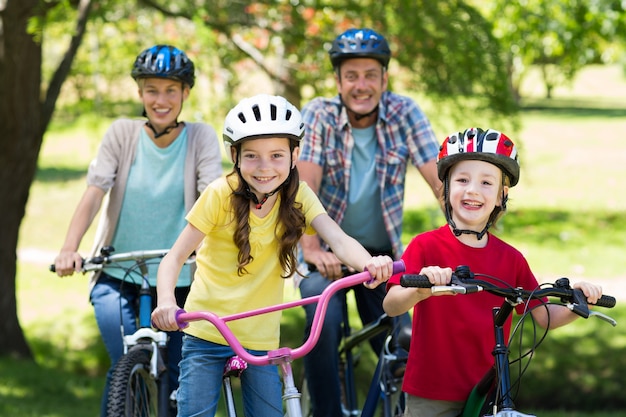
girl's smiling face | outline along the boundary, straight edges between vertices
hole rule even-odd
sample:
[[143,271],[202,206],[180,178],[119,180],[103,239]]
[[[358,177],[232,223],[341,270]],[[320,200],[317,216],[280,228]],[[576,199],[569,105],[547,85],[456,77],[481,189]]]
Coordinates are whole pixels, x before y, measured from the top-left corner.
[[[265,195],[274,191],[285,182],[294,167],[298,157],[298,148],[296,147],[292,152],[290,148],[290,140],[286,138],[262,138],[260,139],[253,139],[244,141],[241,145],[239,155],[236,155],[238,159],[238,163],[241,175],[249,186],[251,191],[255,193],[259,199],[262,199]],[[233,147],[231,152],[238,152]]]
[[466,160],[456,163],[450,170],[450,185],[449,196],[452,209],[452,216],[457,228],[472,230],[479,232],[484,228],[494,207],[501,205],[502,195],[508,193],[508,186],[503,186],[502,177],[502,172],[499,167],[487,162],[476,160]]

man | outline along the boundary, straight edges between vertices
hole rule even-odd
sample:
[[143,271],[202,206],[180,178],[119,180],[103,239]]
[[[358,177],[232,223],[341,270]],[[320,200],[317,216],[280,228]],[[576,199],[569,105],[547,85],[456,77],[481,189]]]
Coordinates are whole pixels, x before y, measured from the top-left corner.
[[[298,167],[301,178],[317,193],[329,214],[345,232],[358,240],[372,254],[387,254],[398,260],[402,253],[401,233],[406,169],[409,162],[417,168],[437,196],[441,184],[437,176],[436,161],[439,145],[428,119],[411,99],[387,91],[388,79],[387,69],[391,53],[385,37],[369,29],[350,29],[335,39],[329,52],[339,95],[333,98],[315,98],[302,109],[305,130]],[[341,417],[337,350],[341,339],[342,307],[340,297],[334,297],[329,306],[320,341],[314,350],[304,358],[305,372],[311,396],[315,417]],[[302,297],[318,295],[333,281],[342,277],[341,263],[317,236],[306,236],[301,239],[302,254],[309,269],[309,276],[299,284]],[[383,315],[382,302],[385,295],[384,289],[369,290],[362,286],[353,287],[361,321],[366,324]],[[315,308],[314,304],[305,306],[308,335]],[[379,355],[384,340],[382,335],[372,342],[372,347]],[[409,321],[409,316],[405,315],[402,320]]]

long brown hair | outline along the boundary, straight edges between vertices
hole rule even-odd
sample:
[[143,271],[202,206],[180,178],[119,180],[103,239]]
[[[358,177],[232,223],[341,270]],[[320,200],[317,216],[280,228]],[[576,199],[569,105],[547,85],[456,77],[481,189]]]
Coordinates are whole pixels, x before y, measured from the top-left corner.
[[[279,251],[278,255],[281,266],[285,273],[282,277],[287,279],[297,272],[297,245],[305,230],[306,222],[301,203],[296,201],[296,197],[299,187],[299,174],[296,166],[294,167],[285,183],[281,187],[279,191],[279,216],[274,233],[279,240]],[[241,276],[248,272],[245,267],[253,261],[249,239],[250,233],[249,217],[250,213],[250,199],[246,196],[249,191],[248,186],[238,173],[237,165],[227,177],[238,176],[237,187],[231,195],[232,205],[235,216],[236,227],[233,237],[234,242],[239,250],[238,257],[238,274]]]

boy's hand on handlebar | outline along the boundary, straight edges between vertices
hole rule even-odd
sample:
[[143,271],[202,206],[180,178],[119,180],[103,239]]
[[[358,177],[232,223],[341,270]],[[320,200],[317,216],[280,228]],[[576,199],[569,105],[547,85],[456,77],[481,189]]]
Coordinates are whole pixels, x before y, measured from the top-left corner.
[[[421,269],[420,274],[428,277],[430,282],[435,286],[445,286],[450,285],[453,271],[451,268],[443,268],[436,266],[429,266]],[[429,295],[457,295],[453,292],[441,291],[434,292],[431,288],[426,289],[420,288],[416,288],[418,292]]]
[[61,251],[57,256],[54,261],[55,269],[56,274],[60,277],[72,275],[76,272],[80,272],[82,268],[83,260],[81,256],[78,252],[74,251]]
[[373,276],[373,280],[364,283],[365,286],[370,289],[376,288],[379,285],[388,281],[393,273],[393,261],[391,257],[384,255],[386,256],[376,256],[371,258],[367,263],[365,269]]
[[594,284],[584,281],[573,283],[572,287],[575,288],[580,289],[587,298],[587,302],[591,304],[596,304],[598,300],[602,295],[602,286]]
[[176,312],[181,309],[175,304],[167,304],[165,305],[158,305],[151,315],[152,325],[157,328],[161,330],[168,331],[172,331],[181,330],[176,320]]

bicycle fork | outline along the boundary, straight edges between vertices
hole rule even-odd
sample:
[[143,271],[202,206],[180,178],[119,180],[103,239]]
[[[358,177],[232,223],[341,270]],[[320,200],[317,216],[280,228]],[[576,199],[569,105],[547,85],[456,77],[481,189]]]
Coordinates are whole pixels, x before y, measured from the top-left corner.
[[[498,383],[496,394],[496,398],[493,405],[493,417],[534,417],[535,416],[522,413],[514,409],[515,407],[511,394],[510,368],[509,359],[509,351],[505,340],[503,327],[507,319],[512,313],[514,308],[514,304],[508,300],[505,300],[500,308],[494,308],[493,312],[494,322],[494,328],[496,343],[493,353],[495,359],[496,379]],[[498,400],[498,396],[501,396],[501,400]]]
[[142,282],[139,295],[139,299],[138,330],[131,335],[123,335],[124,349],[124,354],[133,349],[148,349],[150,352],[150,374],[158,384],[159,393],[158,398],[158,403],[159,415],[168,415],[170,406],[170,400],[169,384],[167,372],[167,354],[166,350],[167,346],[168,336],[166,332],[155,330],[152,327],[151,319],[152,305],[152,298],[148,276],[148,270],[145,261],[137,263],[142,275]]

